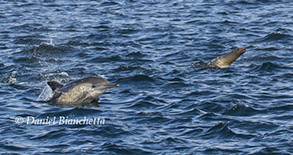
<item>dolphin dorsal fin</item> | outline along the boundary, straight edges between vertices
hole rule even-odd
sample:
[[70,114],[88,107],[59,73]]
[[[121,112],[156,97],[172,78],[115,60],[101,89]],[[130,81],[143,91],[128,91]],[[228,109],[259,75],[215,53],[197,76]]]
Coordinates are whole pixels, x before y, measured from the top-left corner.
[[56,81],[50,81],[46,83],[51,87],[49,88],[53,89],[51,90],[54,91],[59,88],[63,87],[63,85]]

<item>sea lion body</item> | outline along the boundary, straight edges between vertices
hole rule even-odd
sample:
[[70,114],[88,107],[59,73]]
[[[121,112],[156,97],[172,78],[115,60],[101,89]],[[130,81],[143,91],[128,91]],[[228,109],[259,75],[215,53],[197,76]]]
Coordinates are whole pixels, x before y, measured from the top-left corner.
[[247,48],[236,48],[238,49],[234,50],[233,51],[222,56],[218,57],[215,59],[207,63],[203,63],[198,65],[194,65],[194,67],[208,67],[221,68],[225,68],[230,67],[233,62],[239,57],[243,54],[245,53],[246,49]]

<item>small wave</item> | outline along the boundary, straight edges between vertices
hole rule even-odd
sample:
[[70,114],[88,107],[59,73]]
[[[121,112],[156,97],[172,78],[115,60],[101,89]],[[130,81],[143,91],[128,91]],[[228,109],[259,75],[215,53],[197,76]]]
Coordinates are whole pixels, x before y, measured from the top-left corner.
[[281,50],[279,48],[275,47],[267,47],[262,49],[265,51],[276,51]]
[[140,101],[138,102],[137,102],[133,104],[131,104],[133,105],[126,107],[130,109],[141,110],[155,109],[160,106],[156,104],[156,103],[148,101]]
[[[13,29],[17,32],[19,32],[19,30],[22,30],[26,32],[28,31],[30,32],[48,32],[52,30],[50,29],[49,28],[42,25],[43,24],[35,23],[27,23],[25,24],[19,25],[11,27],[11,29]],[[26,29],[27,31],[25,31]]]
[[116,2],[111,1],[109,2],[105,2],[101,3],[101,7],[105,7],[110,6],[120,5],[120,4]]
[[140,58],[144,56],[146,56],[140,52],[132,52],[125,55],[128,57]]
[[141,147],[136,147],[135,144],[134,144],[130,146],[125,145],[121,144],[123,142],[120,142],[120,144],[116,143],[116,144],[108,142],[105,142],[101,147],[105,149],[108,152],[104,154],[153,154],[153,151],[149,151],[144,149]]
[[236,137],[238,138],[242,138],[249,139],[255,136],[251,135],[248,135],[235,133],[234,131],[229,128],[228,123],[220,122],[219,123],[209,129],[208,130],[204,135],[201,136],[204,138],[219,138],[228,139]]
[[[46,148],[51,148],[51,149],[47,151],[41,152],[42,153],[46,154],[47,153],[57,153],[58,152],[59,153],[61,152],[56,151],[57,150],[55,149],[61,149],[65,147],[70,147],[70,144],[68,144],[64,142],[65,143],[51,144],[44,146]],[[53,150],[55,150],[55,151],[55,152],[53,151],[53,152],[51,151]]]
[[268,35],[258,41],[259,42],[269,42],[281,40],[289,40],[287,39],[292,38],[292,36],[287,34],[277,33],[272,33]]
[[45,41],[38,38],[43,38],[43,36],[23,36],[21,37],[15,38],[17,39],[13,42],[16,44],[21,44],[28,45],[26,44],[33,45],[38,45],[42,43],[43,42]]
[[254,56],[256,57],[243,58],[239,60],[236,60],[240,62],[244,61],[246,62],[251,61],[256,62],[256,61],[260,62],[267,61],[278,61],[283,58],[276,56]]
[[293,111],[293,105],[288,104],[288,105],[277,106],[268,108],[267,110],[274,112],[275,111],[281,111],[279,110],[284,111],[286,112],[287,110],[288,112],[291,111]]
[[178,77],[175,77],[169,80],[170,81],[182,82],[185,81],[183,78]]
[[104,57],[97,57],[90,60],[87,60],[87,62],[94,63],[99,63],[97,62],[101,63],[108,62],[116,61],[120,62],[118,61],[123,61],[123,58],[121,56],[115,55],[114,56]]
[[172,120],[163,116],[145,116],[147,117],[143,117],[137,118],[137,119],[136,123],[139,124],[161,124],[159,125],[166,124],[167,124]]
[[168,82],[168,86],[171,88],[185,87],[187,87],[191,85],[185,82]]
[[[276,115],[278,116],[271,118],[275,120],[286,121],[287,122],[288,121],[290,125],[290,120],[291,121],[293,117],[293,114],[283,114],[281,115]],[[293,121],[291,124],[292,125],[293,125]],[[286,110],[287,112],[287,109]]]
[[186,110],[182,112],[181,112],[178,114],[176,115],[187,117],[188,116],[192,116],[193,117],[201,114],[203,113],[199,110],[195,108],[187,110]]
[[0,63],[0,70],[4,68],[5,68],[5,66],[1,61]]
[[268,146],[266,147],[262,147],[260,150],[249,153],[252,155],[267,154],[285,154],[283,155],[287,154],[289,155],[292,154],[288,152],[272,146],[273,147]]
[[282,69],[283,67],[277,64],[270,62],[265,62],[260,65],[256,65],[256,67],[252,70],[257,71],[261,71],[270,72],[275,71],[279,69]]
[[156,80],[152,77],[147,75],[142,74],[139,74],[125,78],[122,78],[118,79],[118,83],[120,81],[125,81],[140,82],[146,81],[150,82],[154,82]]
[[16,151],[24,151],[29,149],[27,148],[22,145],[22,147],[19,143],[18,145],[13,142],[7,141],[0,141],[1,148],[4,148],[5,150]]
[[98,26],[93,26],[93,28],[98,29],[100,31],[108,31],[112,28],[110,27],[105,24],[104,25],[102,24]]
[[204,129],[202,127],[198,126],[194,127],[188,126],[184,126],[180,127],[182,128],[182,133],[178,133],[182,136],[186,136],[191,137],[196,135],[200,135],[203,131],[204,133]]
[[126,128],[122,127],[126,124],[122,125],[124,124],[105,124],[104,126],[96,130],[95,132],[100,134],[106,137],[111,138],[116,138],[122,136],[120,135],[127,136],[132,135],[132,134],[130,130],[126,130]]
[[129,34],[133,34],[134,33],[139,32],[139,29],[135,28],[122,28],[118,30],[117,33],[125,35]]
[[203,137],[209,138],[213,137],[217,137],[219,138],[221,137],[226,138],[224,137],[229,138],[230,138],[236,133],[232,133],[234,132],[228,127],[228,123],[220,122],[219,123],[207,130]]
[[243,103],[241,104],[237,104],[228,109],[223,113],[225,114],[235,116],[248,116],[256,114],[258,111],[255,109],[251,107],[249,107]]
[[142,69],[142,67],[138,65],[121,65],[121,66],[115,69],[115,71],[132,71],[138,69]]
[[204,102],[199,105],[199,109],[200,109],[207,112],[212,112],[217,113],[223,111],[223,110],[225,107],[219,104],[211,102]]
[[170,145],[176,145],[185,144],[187,141],[185,139],[174,137],[168,137],[166,138],[165,138],[160,141],[160,143],[164,143]]
[[66,46],[62,46],[62,45],[57,46],[50,44],[42,44],[38,46],[31,49],[31,51],[35,52],[33,53],[43,54],[45,52],[51,54],[64,53],[68,51],[69,51],[70,47]]
[[63,135],[67,135],[68,130],[67,130],[63,128],[59,129],[47,132],[43,134],[38,135],[40,134],[35,135],[37,136],[31,137],[31,140],[37,140],[42,139],[46,140],[51,139],[57,139],[58,137],[62,137]]
[[138,113],[136,114],[143,117],[148,116],[155,117],[153,116],[159,117],[163,117],[163,113],[162,112],[150,111],[140,111],[135,113]]
[[222,116],[212,112],[207,112],[207,113],[201,115],[197,117],[198,119],[206,121],[229,121],[229,119],[224,118],[220,117]]
[[41,61],[42,60],[34,56],[24,56],[26,57],[21,57],[14,59],[14,60],[15,63],[19,63],[24,64],[28,66],[36,66],[40,65]]
[[[164,38],[165,38],[169,35],[166,33],[162,33],[164,34],[156,35],[146,35],[142,36],[136,40],[138,42],[143,44],[147,43],[151,43],[153,41],[157,39],[159,39],[162,41],[156,42],[153,43],[157,43],[159,44],[163,42]],[[150,31],[152,31],[151,29]]]
[[[91,47],[96,50],[99,51],[103,51],[108,50],[108,48],[109,44],[105,42],[97,41],[87,41],[75,40],[71,40],[69,41],[63,45],[65,46],[69,46],[69,47],[73,46],[77,47],[75,46],[80,46],[87,47],[85,48]],[[81,54],[83,53],[79,53],[77,54]]]

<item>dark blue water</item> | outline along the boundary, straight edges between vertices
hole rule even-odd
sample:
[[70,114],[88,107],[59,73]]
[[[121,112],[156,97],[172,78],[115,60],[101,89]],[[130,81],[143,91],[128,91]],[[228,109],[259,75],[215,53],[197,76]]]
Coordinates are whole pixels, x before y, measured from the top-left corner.
[[[36,1],[32,0],[12,1],[0,0],[0,137],[0,149],[1,153],[32,154],[163,154],[293,154],[293,17],[293,0],[261,0],[257,1],[249,0],[190,1],[180,0],[175,1],[159,0],[138,1],[134,0],[112,1],[105,0],[99,1],[58,1],[52,0]],[[111,89],[100,96],[101,102],[98,107],[60,107],[36,100],[44,89],[48,80],[56,80],[66,83],[80,77],[104,75],[111,83],[119,83],[120,87]],[[193,63],[206,62],[218,56],[231,51],[237,47],[247,47],[247,52],[229,68],[224,69],[202,68],[192,68]],[[53,119],[61,116],[72,119],[95,118],[104,119],[104,124],[62,124],[30,124],[24,121],[21,125],[15,123],[15,118]]]

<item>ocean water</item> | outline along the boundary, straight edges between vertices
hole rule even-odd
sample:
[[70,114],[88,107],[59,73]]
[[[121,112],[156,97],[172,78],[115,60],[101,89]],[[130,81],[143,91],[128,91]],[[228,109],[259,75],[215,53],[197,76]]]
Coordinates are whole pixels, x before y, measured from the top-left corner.
[[[293,1],[289,0],[200,0],[196,1],[188,0],[148,0],[144,1],[132,0],[112,1],[106,0],[96,1],[84,0],[60,1],[50,0],[16,0],[12,1],[0,0],[0,147],[0,153],[13,154],[223,154],[293,154]],[[46,82],[50,80],[57,80],[64,83],[87,76],[103,76],[113,83],[119,83],[120,87],[110,89],[100,96],[100,104],[96,107],[59,107],[38,100],[39,95],[48,89]],[[192,68],[193,63],[207,62],[238,47],[247,47],[247,51],[229,68],[222,69],[208,68]]]

